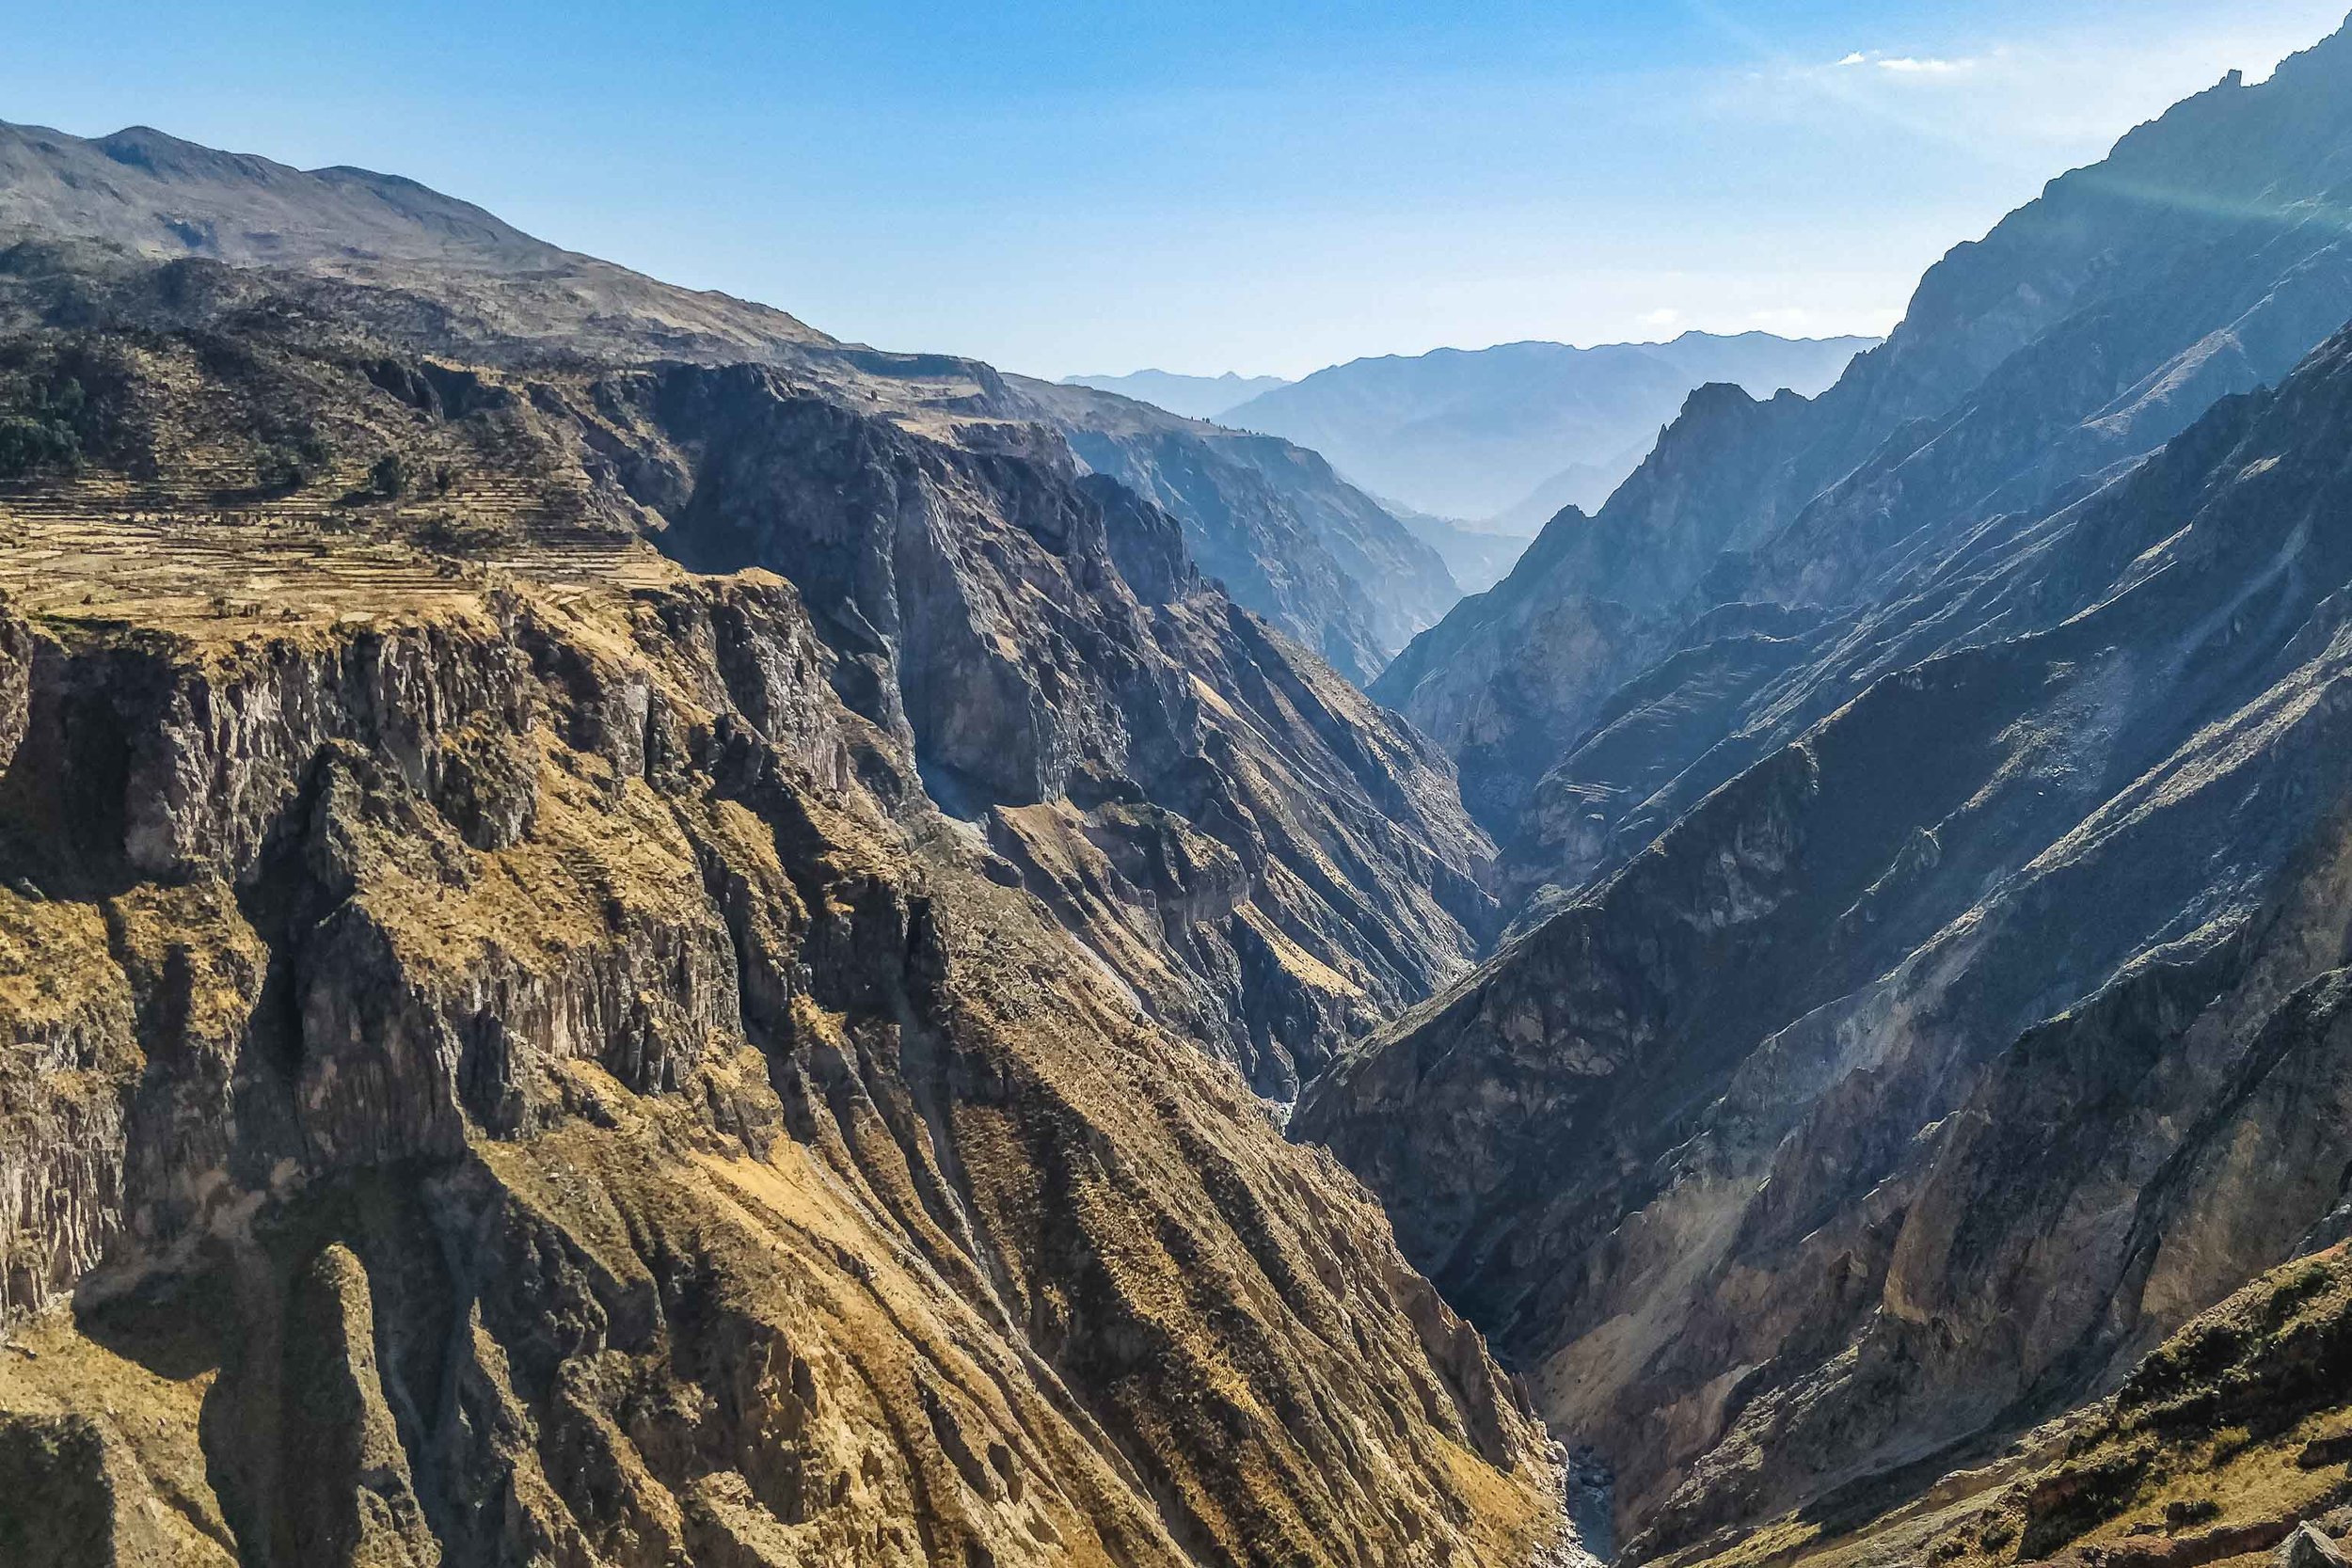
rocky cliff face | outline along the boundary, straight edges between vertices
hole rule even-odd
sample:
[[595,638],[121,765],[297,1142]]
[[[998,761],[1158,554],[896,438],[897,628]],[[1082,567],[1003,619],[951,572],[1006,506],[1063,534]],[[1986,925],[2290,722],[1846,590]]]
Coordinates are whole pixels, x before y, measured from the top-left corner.
[[1324,1156],[1284,1146],[1237,1078],[1148,1019],[970,832],[930,807],[903,732],[845,706],[843,663],[789,584],[763,573],[693,579],[639,550],[541,542],[527,563],[492,564],[244,515],[97,518],[57,496],[11,503],[0,629],[0,983],[10,1028],[0,1081],[0,1541],[15,1562],[1530,1562],[1564,1545],[1547,1446],[1478,1339],[1398,1257],[1371,1201]]
[[[2076,506],[1985,529],[1921,590],[1841,634],[1855,695],[1716,789],[1620,870],[1336,1069],[1301,1106],[1295,1131],[1327,1142],[1388,1200],[1406,1251],[1530,1372],[1546,1417],[1614,1466],[1619,1521],[1635,1557],[1659,1557],[1974,1444],[1997,1443],[2122,1375],[2153,1343],[2330,1224],[2344,1164],[2332,1002],[2352,933],[2344,919],[2344,589],[2352,580],[2344,435],[2352,429],[2352,340],[2336,339],[2275,392],[2227,401],[2147,465]],[[1802,628],[1760,627],[1757,641],[1802,641]]]
[[422,265],[396,280],[28,241],[0,266],[0,1556],[35,1562],[467,1563],[1575,1562],[1558,1462],[1518,1388],[1395,1248],[1375,1204],[1332,1160],[1283,1142],[1268,1111],[1348,1035],[1468,966],[1494,907],[1480,883],[1490,847],[1459,809],[1443,757],[1198,574],[1177,518],[1075,461],[984,366],[816,344],[737,358],[688,321],[672,335],[604,315],[556,351],[557,291]]
[[[1617,715],[1612,701],[1710,640],[1701,628],[1710,614],[1740,602],[1847,610],[1876,603],[1906,571],[1964,546],[1979,526],[2063,504],[2182,431],[2217,398],[2275,381],[2352,314],[2352,259],[2335,217],[2352,173],[2352,41],[2339,34],[2252,87],[2233,78],[2128,135],[2103,164],[2066,175],[1977,244],[1961,246],[1925,277],[1901,326],[1818,399],[1757,403],[1726,387],[1697,396],[1645,466],[1595,517],[1564,513],[1502,586],[1466,602],[1384,673],[1375,693],[1440,740],[1481,785],[1470,802],[1482,821],[1514,850],[1513,889],[1575,884],[1593,868],[1560,819],[1574,790],[1641,802],[1640,778],[1579,776],[1530,816],[1539,779]],[[1766,650],[1737,646],[1715,686],[1737,684]],[[1686,744],[1668,758],[1677,771],[1695,754]]]
[[[1444,759],[1324,667],[1199,578],[1175,520],[1103,476],[1082,474],[1052,430],[993,413],[1002,388],[960,361],[820,381],[771,366],[454,364],[313,317],[328,301],[270,277],[190,262],[95,274],[52,258],[25,265],[0,293],[28,321],[106,319],[121,325],[97,333],[35,328],[14,353],[25,407],[70,382],[80,388],[90,460],[122,481],[204,501],[336,517],[372,495],[373,465],[394,461],[407,488],[373,504],[428,547],[527,554],[543,538],[649,539],[695,568],[771,567],[801,587],[835,655],[841,699],[912,750],[937,801],[997,850],[1000,873],[1042,896],[1154,1015],[1239,1066],[1267,1098],[1287,1101],[1341,1041],[1470,965],[1494,919],[1482,880],[1492,847],[1461,812]],[[406,324],[401,300],[355,290],[363,325],[388,334]],[[304,476],[304,448],[330,454],[327,468]]]
[[1710,386],[1694,392],[1650,456],[1596,517],[1571,508],[1554,517],[1498,587],[1464,601],[1436,627],[1414,641],[1371,689],[1377,699],[1404,712],[1459,759],[1466,804],[1479,820],[1507,831],[1517,824],[1534,780],[1560,758],[1574,729],[1645,660],[1661,651],[1677,627],[1677,609],[1729,539],[1761,537],[1775,519],[1760,503],[1794,425],[1808,406],[1790,392],[1760,404],[1734,386]]
[[1469,963],[1492,906],[1477,880],[1486,847],[1458,811],[1443,760],[1335,676],[1190,575],[1169,519],[1115,486],[1081,480],[1017,428],[992,435],[967,427],[952,448],[859,421],[850,440],[832,404],[781,401],[758,377],[738,373],[732,386],[685,373],[646,390],[660,439],[680,443],[691,497],[674,508],[665,547],[697,565],[787,564],[816,604],[838,605],[843,646],[869,639],[881,664],[875,721],[906,724],[936,798],[982,828],[996,849],[1155,1010],[1231,1056],[1268,1095],[1287,1100],[1342,1040]]

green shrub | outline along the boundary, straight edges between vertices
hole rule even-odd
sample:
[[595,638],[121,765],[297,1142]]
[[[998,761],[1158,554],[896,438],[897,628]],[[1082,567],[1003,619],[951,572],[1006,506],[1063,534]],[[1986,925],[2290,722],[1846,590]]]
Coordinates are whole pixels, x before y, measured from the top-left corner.
[[256,482],[263,489],[294,490],[308,483],[313,474],[297,451],[289,445],[274,443],[264,448],[256,462]]
[[43,470],[59,469],[77,472],[85,460],[78,434],[71,425],[55,420],[20,417],[0,417],[0,480],[20,479]]
[[66,376],[35,389],[19,408],[0,414],[0,480],[21,479],[44,470],[79,471],[85,461],[83,429],[92,412],[80,380]]
[[369,489],[377,497],[388,499],[397,498],[408,489],[409,476],[406,463],[398,452],[385,452],[372,467],[369,476]]

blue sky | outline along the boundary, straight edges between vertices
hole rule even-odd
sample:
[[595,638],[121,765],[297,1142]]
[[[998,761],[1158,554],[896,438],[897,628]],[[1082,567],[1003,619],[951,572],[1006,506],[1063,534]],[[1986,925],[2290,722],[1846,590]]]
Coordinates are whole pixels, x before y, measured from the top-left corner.
[[2342,23],[2346,0],[1658,0],[1651,4],[679,4],[660,9],[584,0],[383,6],[84,4],[14,8],[0,65],[0,117],[94,135],[133,122],[304,166],[345,163],[400,172],[484,204],[536,234],[679,281],[771,301],[835,334],[885,346],[966,352],[1032,374],[1164,368],[1293,374],[1352,356],[1541,337],[1585,342],[1757,326],[1802,334],[1884,330],[1925,264],[2172,101],[2238,66],[2254,74]]

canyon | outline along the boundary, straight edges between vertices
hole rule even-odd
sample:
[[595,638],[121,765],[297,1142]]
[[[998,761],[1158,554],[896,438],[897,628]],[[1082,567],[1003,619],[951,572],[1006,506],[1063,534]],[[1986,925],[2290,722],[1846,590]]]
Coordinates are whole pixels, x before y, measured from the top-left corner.
[[1283,1564],[1678,1568],[2325,1563],[2352,1531],[2352,1073],[2344,1052],[2352,943],[2352,32],[2185,101],[1934,266],[1884,342],[1815,344],[1806,376],[1741,370],[1753,342],[1685,339],[1706,383],[1593,396],[1613,433],[1679,408],[1622,483],[1557,511],[1499,583],[1460,595],[1487,556],[1297,429],[1253,435],[1250,412],[1333,393],[1317,376],[1196,419],[1107,389],[841,341],[774,308],[660,283],[398,177],[221,152],[141,128],[94,139],[0,126],[0,1561],[48,1564]]

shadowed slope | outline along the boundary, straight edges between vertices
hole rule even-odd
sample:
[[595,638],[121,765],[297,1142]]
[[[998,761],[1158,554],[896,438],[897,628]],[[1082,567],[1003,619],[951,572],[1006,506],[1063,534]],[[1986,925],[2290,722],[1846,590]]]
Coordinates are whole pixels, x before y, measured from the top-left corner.
[[2344,1164],[2329,977],[2346,959],[2346,708],[2352,339],[2337,338],[2275,392],[2227,401],[2138,471],[2032,528],[2014,530],[1934,600],[1942,619],[1879,626],[1883,671],[1852,699],[1715,790],[1620,870],[1336,1069],[1302,1103],[1294,1132],[1327,1142],[1387,1199],[1407,1251],[1526,1367],[1547,1417],[1615,1464],[1621,1518],[1644,1556],[1780,1512],[1958,1443],[2017,1431],[2120,1373],[2154,1338],[2286,1255],[2332,1210]]

